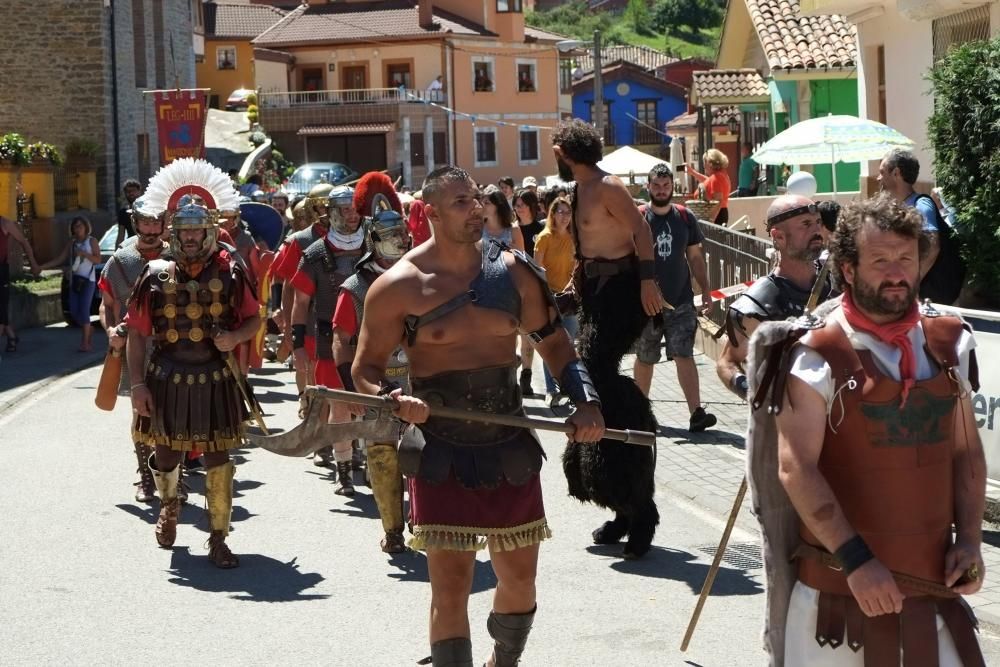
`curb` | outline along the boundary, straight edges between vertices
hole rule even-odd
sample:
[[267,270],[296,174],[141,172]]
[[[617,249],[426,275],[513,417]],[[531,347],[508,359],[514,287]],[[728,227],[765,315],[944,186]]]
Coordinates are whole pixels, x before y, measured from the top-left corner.
[[26,389],[17,393],[11,398],[0,402],[0,415],[39,392],[55,381],[101,363],[105,354],[102,350],[102,352],[92,352],[73,359],[67,368],[55,374],[46,377],[33,383]]

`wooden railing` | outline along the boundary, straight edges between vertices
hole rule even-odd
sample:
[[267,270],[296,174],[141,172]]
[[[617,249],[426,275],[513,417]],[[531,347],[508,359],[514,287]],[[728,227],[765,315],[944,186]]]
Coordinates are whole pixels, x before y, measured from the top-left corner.
[[[715,290],[731,286],[766,275],[770,269],[770,259],[767,252],[773,247],[770,240],[734,231],[722,226],[700,219],[699,225],[704,237],[703,246],[708,272],[709,288]],[[711,309],[709,318],[719,326],[724,324],[726,311],[729,305],[737,297],[730,297],[725,300],[721,306]]]

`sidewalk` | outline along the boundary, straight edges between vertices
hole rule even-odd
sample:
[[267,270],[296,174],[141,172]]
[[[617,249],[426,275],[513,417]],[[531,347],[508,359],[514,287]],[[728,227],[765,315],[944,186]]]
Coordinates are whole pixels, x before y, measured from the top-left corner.
[[[688,433],[687,428],[689,416],[672,363],[663,361],[655,366],[651,395],[662,437],[658,439],[657,483],[699,505],[708,509],[723,521],[727,519],[745,468],[745,435],[748,406],[722,387],[715,373],[714,360],[698,353],[695,358],[698,367],[703,405],[718,418],[718,424],[704,433]],[[983,555],[987,574],[984,587],[978,594],[966,598],[982,622],[1000,627],[1000,529],[985,523],[983,535]],[[749,570],[762,568],[759,546],[732,541],[723,560],[727,565]],[[737,526],[758,536],[757,522],[749,512],[750,499],[747,495]],[[623,368],[630,372],[634,357],[627,356]],[[717,544],[705,550],[713,555]],[[660,540],[667,534],[661,525]]]
[[[92,340],[94,351],[87,353],[77,352],[80,340],[80,330],[65,324],[55,324],[47,326],[18,330],[19,342],[17,351],[12,353],[4,352],[0,346],[0,414],[54,380],[89,366],[102,363],[107,349],[107,340],[101,326],[95,326]],[[85,399],[92,402],[94,395],[88,395]],[[0,342],[6,344],[6,338],[0,338]]]

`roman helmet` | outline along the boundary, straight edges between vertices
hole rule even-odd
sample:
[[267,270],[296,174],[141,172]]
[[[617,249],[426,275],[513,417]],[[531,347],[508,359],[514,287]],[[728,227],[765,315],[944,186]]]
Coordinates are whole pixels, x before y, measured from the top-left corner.
[[138,223],[142,221],[149,222],[157,222],[160,226],[160,233],[162,233],[164,224],[163,215],[164,211],[162,209],[154,210],[147,202],[145,195],[142,195],[133,201],[129,211],[133,224],[133,228],[138,234]]
[[303,201],[305,210],[306,219],[309,224],[319,224],[325,227],[329,227],[329,196],[334,187],[328,183],[320,183],[311,188],[307,196]]
[[350,229],[345,218],[343,209],[353,209],[354,188],[342,185],[336,186],[329,192],[328,201],[331,228],[339,234],[354,234],[357,230]]
[[371,218],[366,219],[365,224],[366,233],[365,240],[367,253],[357,263],[358,269],[370,261],[382,260],[386,263],[391,264],[397,261],[412,248],[412,242],[405,221],[401,215],[392,208],[388,198],[381,194],[376,194],[374,198]]
[[294,206],[286,209],[286,215],[292,227],[293,231],[298,231],[305,228],[309,225],[307,218],[306,203],[306,199],[304,198],[297,202]]
[[[221,211],[239,211],[239,196],[226,174],[205,160],[189,158],[180,158],[161,168],[150,180],[144,197],[151,210],[164,210],[166,222],[171,226],[170,249],[178,263],[203,262],[217,251],[218,222]],[[187,257],[182,252],[179,233],[185,229],[204,229],[206,233],[198,254],[194,257]]]

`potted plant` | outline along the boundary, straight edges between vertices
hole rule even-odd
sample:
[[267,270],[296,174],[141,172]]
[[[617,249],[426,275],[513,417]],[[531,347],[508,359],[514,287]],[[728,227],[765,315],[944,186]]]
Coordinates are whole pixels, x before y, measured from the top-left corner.
[[90,139],[82,138],[74,138],[68,142],[65,148],[67,168],[71,166],[83,170],[96,169],[98,156],[100,151],[98,143]]
[[64,159],[62,155],[54,145],[44,142],[36,142],[28,144],[26,148],[29,160],[33,166],[41,166],[56,167],[60,166],[64,163]]
[[259,110],[257,104],[249,104],[247,108],[247,116],[251,127],[258,122],[259,118]]
[[75,200],[71,194],[69,207],[90,210],[97,210],[97,182],[96,178],[97,162],[100,151],[99,143],[85,138],[75,138],[66,145],[66,165],[67,177],[75,180]]
[[0,162],[10,166],[24,166],[30,162],[27,151],[27,145],[22,135],[12,132],[0,136]]

